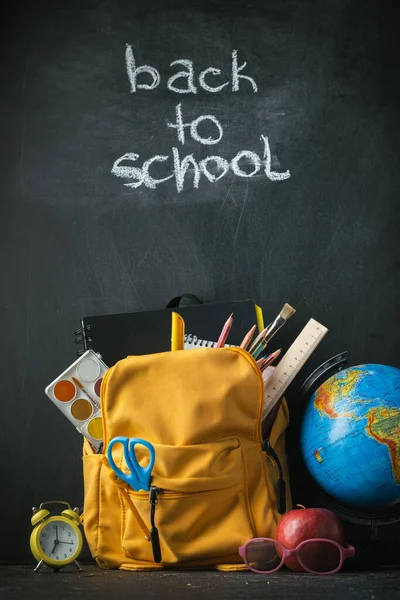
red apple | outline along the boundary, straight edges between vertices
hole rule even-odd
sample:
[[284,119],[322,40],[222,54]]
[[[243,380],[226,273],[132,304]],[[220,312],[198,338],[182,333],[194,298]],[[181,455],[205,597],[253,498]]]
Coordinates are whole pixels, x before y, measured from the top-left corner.
[[[304,540],[316,538],[326,538],[337,542],[344,546],[345,537],[345,533],[339,518],[332,511],[322,508],[303,508],[294,509],[285,514],[280,521],[277,528],[275,536],[286,548],[293,549]],[[303,567],[299,564],[295,556],[286,558],[285,565],[294,571],[304,572]],[[310,561],[307,565],[313,568],[313,561],[318,560],[318,552],[320,556],[325,549],[330,550],[323,544],[318,548],[315,542],[315,552],[311,549],[314,555],[310,557]]]

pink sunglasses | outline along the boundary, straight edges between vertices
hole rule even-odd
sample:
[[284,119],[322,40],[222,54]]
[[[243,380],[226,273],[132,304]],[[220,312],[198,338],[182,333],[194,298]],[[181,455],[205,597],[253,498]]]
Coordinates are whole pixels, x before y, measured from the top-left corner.
[[287,549],[280,541],[270,538],[254,538],[239,548],[239,553],[248,568],[255,573],[264,574],[274,573],[286,562],[290,568],[290,561],[297,561],[305,571],[318,575],[334,574],[340,570],[345,559],[355,555],[355,547],[348,545],[344,547],[332,540],[324,538],[316,538],[303,541],[295,549]]

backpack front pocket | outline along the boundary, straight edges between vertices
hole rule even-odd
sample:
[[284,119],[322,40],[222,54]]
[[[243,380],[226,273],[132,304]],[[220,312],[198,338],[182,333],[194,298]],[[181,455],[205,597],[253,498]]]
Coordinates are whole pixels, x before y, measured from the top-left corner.
[[[188,446],[175,446],[155,445],[156,461],[151,484],[157,488],[157,503],[154,510],[155,524],[158,530],[162,557],[161,562],[165,564],[188,562],[212,564],[237,555],[237,562],[241,562],[237,548],[254,535],[254,529],[248,506],[246,481],[241,447],[238,438],[228,438],[211,443]],[[122,546],[127,556],[138,561],[153,561],[152,545],[145,541],[135,518],[128,506],[124,503]],[[149,492],[135,492],[130,489],[129,496],[144,521],[149,525],[151,508]]]

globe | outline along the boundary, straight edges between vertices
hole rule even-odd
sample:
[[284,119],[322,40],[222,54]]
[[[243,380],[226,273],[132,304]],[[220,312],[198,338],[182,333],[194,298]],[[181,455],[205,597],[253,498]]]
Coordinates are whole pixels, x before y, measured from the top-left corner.
[[303,418],[300,435],[301,451],[308,470],[324,491],[343,503],[365,509],[373,507],[379,509],[391,507],[400,500],[400,370],[393,367],[376,364],[365,364],[345,369],[335,374],[320,386],[310,399]]

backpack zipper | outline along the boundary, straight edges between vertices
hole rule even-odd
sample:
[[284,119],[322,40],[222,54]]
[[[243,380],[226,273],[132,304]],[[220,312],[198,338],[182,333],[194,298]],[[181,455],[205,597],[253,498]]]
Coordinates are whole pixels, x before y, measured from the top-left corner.
[[277,501],[277,509],[280,514],[284,514],[286,511],[286,485],[281,464],[277,454],[270,444],[269,438],[263,440],[262,435],[262,413],[264,401],[264,381],[262,377],[261,371],[252,355],[243,349],[233,346],[226,349],[236,352],[245,357],[252,366],[258,376],[260,382],[261,390],[260,406],[257,424],[257,429],[258,441],[260,441],[263,448],[266,452],[273,460],[277,466],[279,473],[279,478],[276,485]]
[[279,459],[277,454],[273,448],[268,440],[264,440],[263,447],[266,452],[273,460],[276,464],[279,472],[279,478],[277,482],[277,506],[279,514],[284,514],[286,511],[286,487],[285,480],[283,474],[283,470]]
[[149,494],[149,501],[151,505],[151,511],[150,516],[151,524],[150,535],[150,539],[152,547],[153,556],[155,563],[160,563],[162,559],[160,543],[158,530],[155,524],[155,516],[156,506],[158,503],[158,494],[163,493],[163,490],[155,486],[151,486]]

